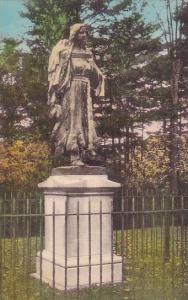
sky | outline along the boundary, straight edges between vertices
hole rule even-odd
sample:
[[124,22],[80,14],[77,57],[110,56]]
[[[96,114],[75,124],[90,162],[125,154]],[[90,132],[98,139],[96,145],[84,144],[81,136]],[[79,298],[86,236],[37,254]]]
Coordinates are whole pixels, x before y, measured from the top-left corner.
[[[0,39],[4,38],[2,37],[7,37],[22,38],[27,36],[26,33],[31,27],[33,25],[27,19],[23,18],[20,16],[20,12],[24,10],[23,0],[0,0]],[[161,0],[149,0],[150,5],[149,6],[145,11],[145,16],[146,20],[151,21],[153,21],[157,19],[156,14],[156,10],[157,10],[163,19],[164,15],[164,10],[162,6],[161,5]],[[139,1],[141,0],[136,0]],[[175,0],[170,0],[173,1]]]
[[20,12],[24,10],[23,1],[21,0],[0,0],[0,39],[4,38],[5,37],[12,37],[16,38],[21,39],[30,28],[31,24],[27,19],[23,18],[20,16]]

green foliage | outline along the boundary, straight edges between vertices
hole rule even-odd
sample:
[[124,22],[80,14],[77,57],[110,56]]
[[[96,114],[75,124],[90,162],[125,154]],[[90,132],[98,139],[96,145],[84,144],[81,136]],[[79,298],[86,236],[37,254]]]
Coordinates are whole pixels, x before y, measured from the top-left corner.
[[17,48],[21,43],[21,41],[16,40],[12,38],[7,38],[2,41],[2,47],[0,53],[0,64],[1,72],[10,72],[13,74],[17,74],[17,70],[19,67],[19,52],[17,49]]
[[0,123],[0,136],[4,138],[13,138],[13,136],[20,134],[24,128],[21,128],[20,123],[23,117],[20,112],[22,108],[26,105],[26,99],[24,93],[23,85],[21,80],[22,66],[20,51],[18,49],[20,42],[13,39],[5,39],[2,44],[2,48],[0,54],[0,116],[1,120]]
[[1,89],[0,96],[0,111],[1,119],[0,136],[10,141],[11,140],[22,138],[29,135],[41,136],[44,139],[48,139],[49,129],[48,131],[49,124],[47,116],[47,91],[48,87],[47,76],[47,70],[48,58],[46,54],[40,51],[35,50],[31,53],[23,53],[17,48],[19,44],[16,40],[5,40],[0,55],[0,71],[1,75],[0,84]]
[[[104,8],[103,13],[106,17],[104,17],[105,21],[113,11],[113,18],[108,22],[100,22],[99,26],[94,29],[99,34],[92,39],[96,54],[101,58],[98,62],[107,76],[108,86],[108,95],[110,102],[111,109],[108,107],[102,111],[102,117],[99,128],[99,132],[105,137],[109,137],[118,138],[129,134],[132,135],[132,144],[137,140],[136,136],[133,132],[133,127],[135,123],[147,123],[155,118],[147,113],[143,114],[144,108],[148,105],[149,97],[149,92],[144,86],[149,80],[144,73],[144,68],[139,67],[140,63],[147,60],[148,55],[153,58],[160,49],[160,44],[159,39],[153,38],[152,35],[155,31],[157,27],[150,24],[146,24],[143,19],[142,10],[139,11],[139,4],[134,1],[122,1],[122,5],[117,5],[112,9]],[[130,147],[129,140],[126,146]],[[118,18],[118,14],[123,17]],[[123,149],[124,153],[128,149]],[[150,108],[152,107],[150,101]]]
[[22,13],[22,16],[28,18],[33,24],[33,28],[29,33],[34,38],[30,40],[30,45],[36,45],[41,46],[45,48],[50,49],[63,37],[67,36],[69,29],[69,25],[80,21],[80,12],[81,6],[83,1],[81,0],[48,0],[25,0],[26,13]]
[[48,116],[47,98],[48,84],[47,76],[48,56],[40,51],[33,50],[31,54],[27,54],[23,57],[23,61],[22,78],[21,78],[24,90],[24,95],[26,96],[27,102],[24,108],[27,113],[27,117],[31,119],[31,123],[29,127],[29,132],[36,136],[40,136],[44,140],[49,141],[49,135],[51,130],[50,129],[53,124],[50,123]]

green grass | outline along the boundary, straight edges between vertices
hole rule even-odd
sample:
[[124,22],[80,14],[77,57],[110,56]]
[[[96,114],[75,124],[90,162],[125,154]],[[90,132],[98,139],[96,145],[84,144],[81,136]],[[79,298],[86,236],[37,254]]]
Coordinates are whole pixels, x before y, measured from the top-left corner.
[[[19,299],[17,300],[27,299],[32,300],[45,299],[68,300],[79,299],[86,300],[91,299],[96,300],[98,299],[105,300],[109,299],[114,300],[124,299],[135,300],[188,300],[188,249],[186,250],[186,240],[180,236],[181,228],[173,228],[170,232],[171,236],[170,249],[170,260],[164,259],[164,233],[161,228],[154,228],[153,230],[149,229],[139,230],[135,229],[134,231],[128,230],[121,232],[117,232],[115,236],[117,253],[124,255],[125,261],[125,268],[124,272],[125,280],[123,284],[113,286],[97,287],[76,292],[69,292],[65,295],[63,292],[55,291],[43,283],[41,286],[39,281],[32,278],[30,274],[35,272],[35,256],[37,251],[40,247],[40,241],[36,238],[31,238],[5,239],[1,241],[1,254],[2,259],[0,295],[0,299],[4,300]],[[123,247],[120,246],[123,242]]]

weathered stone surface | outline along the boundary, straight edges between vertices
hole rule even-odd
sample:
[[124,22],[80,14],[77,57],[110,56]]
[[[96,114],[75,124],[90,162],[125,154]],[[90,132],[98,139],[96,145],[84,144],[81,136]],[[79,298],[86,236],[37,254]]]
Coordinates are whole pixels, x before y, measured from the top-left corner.
[[[87,175],[81,175],[82,168],[78,167],[74,168],[70,167],[69,171],[72,172],[77,169],[77,175],[61,175],[56,173],[64,172],[65,166],[56,172],[45,181],[38,186],[43,189],[45,197],[45,237],[45,249],[37,255],[37,271],[34,277],[39,278],[42,272],[42,281],[46,282],[52,285],[54,273],[55,286],[61,290],[68,289],[76,289],[79,281],[79,288],[86,287],[92,284],[102,284],[122,281],[122,258],[113,254],[112,209],[113,211],[113,195],[115,189],[120,188],[120,184],[109,180],[105,174]],[[94,171],[98,172],[98,166]],[[85,172],[90,168],[86,168],[83,172]],[[53,219],[53,211],[56,215]]]
[[44,190],[45,194],[49,192],[50,189],[51,193],[74,192],[82,192],[82,193],[95,191],[102,192],[109,191],[114,191],[114,189],[120,188],[120,184],[109,180],[106,174],[105,168],[101,167],[80,166],[72,167],[74,166],[70,166],[66,167],[57,168],[52,170],[52,175],[46,180],[38,185],[40,189]]
[[51,174],[52,176],[57,175],[106,175],[106,169],[105,167],[95,166],[88,166],[85,165],[81,166],[65,166],[52,169],[52,173]]

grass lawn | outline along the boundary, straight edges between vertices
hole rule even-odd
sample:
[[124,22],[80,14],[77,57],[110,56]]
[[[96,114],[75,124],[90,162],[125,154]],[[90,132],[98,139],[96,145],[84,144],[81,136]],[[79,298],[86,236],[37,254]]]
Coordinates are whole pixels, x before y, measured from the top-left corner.
[[[154,229],[134,230],[126,230],[122,232],[118,231],[115,235],[117,253],[122,253],[125,259],[124,277],[125,277],[124,283],[119,285],[102,287],[102,288],[97,287],[76,292],[69,292],[66,294],[62,292],[56,291],[44,284],[40,285],[40,282],[30,277],[31,273],[35,272],[35,256],[37,251],[40,247],[40,242],[38,238],[18,238],[1,240],[1,249],[0,290],[0,299],[5,300],[9,300],[16,299],[20,300],[25,299],[33,300],[44,299],[68,299],[66,300],[81,299],[86,300],[91,299],[95,300],[99,299],[104,300],[110,299],[115,300],[123,299],[148,300],[188,300],[188,248],[186,252],[185,246],[188,246],[186,241],[180,237],[181,228],[171,229],[170,259],[166,261],[163,257],[164,241],[161,228]],[[123,248],[120,244],[123,243]]]

